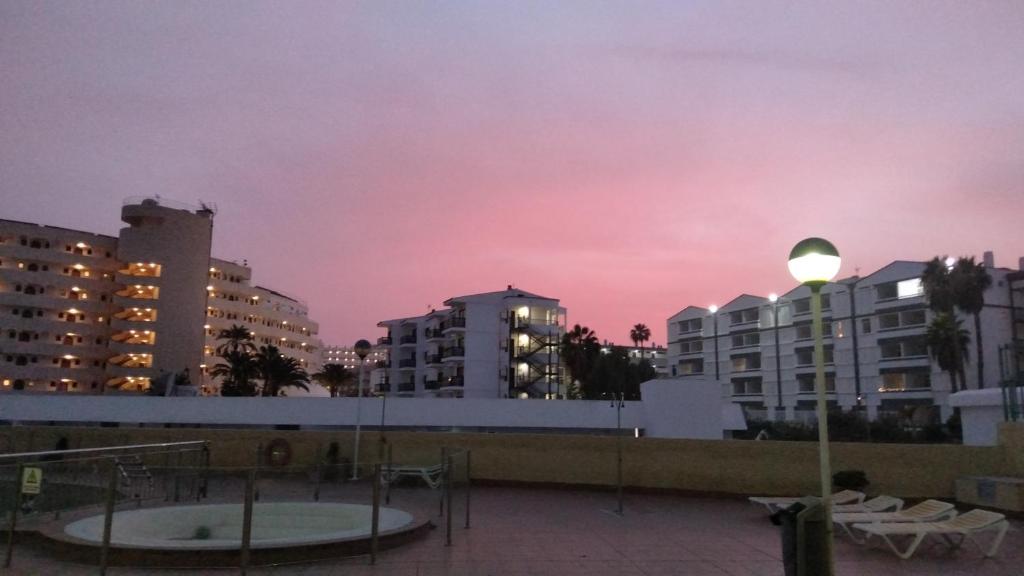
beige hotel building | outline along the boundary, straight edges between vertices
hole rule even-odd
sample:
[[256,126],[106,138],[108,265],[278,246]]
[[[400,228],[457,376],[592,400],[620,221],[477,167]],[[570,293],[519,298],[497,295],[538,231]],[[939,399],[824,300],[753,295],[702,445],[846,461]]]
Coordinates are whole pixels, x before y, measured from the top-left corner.
[[249,284],[251,270],[246,266],[210,258],[214,211],[206,206],[191,207],[156,198],[132,198],[122,206],[122,219],[127,225],[117,237],[36,224],[0,220],[0,393],[21,392],[82,393],[141,393],[162,373],[188,373],[193,384],[202,386],[203,393],[216,393],[217,385],[205,374],[219,359],[213,356],[218,331],[236,323],[251,329],[257,345],[274,344],[285,354],[296,357],[311,371],[319,368],[318,324],[309,320],[307,307],[298,300],[274,291]]

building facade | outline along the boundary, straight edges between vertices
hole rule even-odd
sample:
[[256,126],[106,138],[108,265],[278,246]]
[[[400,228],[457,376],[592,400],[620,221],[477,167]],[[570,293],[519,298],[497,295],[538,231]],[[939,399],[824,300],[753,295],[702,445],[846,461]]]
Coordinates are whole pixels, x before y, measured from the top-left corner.
[[120,214],[126,225],[116,237],[36,224],[0,220],[0,392],[135,393],[147,391],[156,378],[166,373],[187,374],[193,384],[200,385],[209,360],[203,353],[213,326],[209,319],[209,302],[215,298],[217,283],[212,281],[210,252],[214,211],[206,206],[191,207],[156,198],[134,198],[126,201]]
[[637,364],[643,359],[648,361],[654,369],[658,378],[670,377],[667,362],[667,348],[653,344],[643,347],[628,345],[619,345],[605,341],[602,344],[601,351],[605,352],[613,348],[620,348],[624,350],[629,358],[632,364]]
[[[308,305],[296,298],[270,289],[251,284],[252,271],[249,265],[211,258],[205,279],[207,295],[203,372],[204,394],[218,394],[219,384],[208,375],[210,367],[221,361],[216,352],[219,334],[234,325],[240,325],[249,329],[256,347],[274,345],[286,356],[296,358],[304,369],[311,374],[317,372],[321,365],[321,344],[318,338],[319,326],[308,317]],[[322,395],[320,387],[314,383],[310,385],[310,393]],[[302,390],[290,389],[288,395],[305,395]]]
[[558,347],[565,325],[565,309],[559,306],[558,300],[544,297],[510,287],[503,291],[456,297],[443,302],[447,308],[421,316],[382,321],[377,325],[387,329],[387,335],[380,338],[378,344],[387,348],[389,361],[378,370],[377,381],[383,390],[410,396],[444,396],[486,398],[558,397],[563,393]]
[[[924,337],[933,314],[928,308],[920,279],[926,263],[896,261],[867,276],[847,278],[829,284],[822,288],[822,301],[827,398],[830,405],[845,410],[864,410],[872,420],[880,414],[933,414],[944,420],[953,414],[947,400],[952,391],[949,377],[930,356]],[[668,366],[673,376],[706,378],[720,382],[725,400],[743,405],[749,416],[773,419],[811,419],[816,405],[814,360],[809,288],[800,286],[778,297],[740,296],[720,308],[690,306],[668,319],[669,343]],[[970,337],[966,378],[968,388],[996,387],[1005,376],[1001,351],[1024,336],[1021,329],[1022,305],[1020,272],[993,266],[990,253],[985,260],[994,284],[985,294],[985,306],[981,314],[984,373],[981,383],[977,372],[976,335],[973,318],[960,317]]]

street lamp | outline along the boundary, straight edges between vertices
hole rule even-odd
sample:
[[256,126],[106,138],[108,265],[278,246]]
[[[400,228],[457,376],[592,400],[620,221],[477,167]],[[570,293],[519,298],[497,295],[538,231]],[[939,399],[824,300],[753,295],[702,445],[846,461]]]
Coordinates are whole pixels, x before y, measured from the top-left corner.
[[352,481],[358,480],[359,452],[361,425],[361,402],[365,368],[365,359],[371,349],[370,343],[364,339],[360,339],[354,345],[354,350],[360,359],[360,366],[357,387],[357,404],[356,427],[353,462],[352,469]]
[[821,302],[821,287],[834,278],[839,270],[841,261],[837,249],[829,241],[819,238],[808,238],[796,244],[789,255],[788,267],[793,277],[811,290],[811,303],[813,319],[814,349],[816,372],[817,415],[819,434],[819,461],[825,534],[824,552],[826,559],[827,572],[823,576],[834,575],[833,542],[833,526],[831,510],[831,480],[827,420],[826,392]]
[[622,467],[623,461],[621,425],[621,410],[625,407],[624,400],[624,394],[622,390],[621,380],[620,379],[618,392],[612,392],[612,401],[611,406],[615,408],[617,417],[616,434],[617,470],[617,514],[623,517],[623,472]]
[[716,314],[719,309],[717,305],[712,304],[709,308],[713,324],[714,344],[715,371],[716,381],[720,380],[719,352],[718,333],[718,323]]
[[768,300],[772,303],[773,317],[773,325],[775,349],[777,388],[777,398],[776,415],[779,420],[783,420],[784,408],[783,404],[781,368],[779,331],[778,302],[779,298],[777,294],[771,293]]

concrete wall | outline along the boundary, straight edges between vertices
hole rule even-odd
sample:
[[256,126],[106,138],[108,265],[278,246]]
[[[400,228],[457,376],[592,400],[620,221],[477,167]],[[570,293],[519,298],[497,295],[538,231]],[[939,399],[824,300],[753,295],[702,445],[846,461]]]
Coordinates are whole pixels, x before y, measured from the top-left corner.
[[[623,438],[625,482],[630,487],[725,494],[791,494],[812,493],[818,489],[817,443],[690,440]],[[405,463],[436,462],[442,446],[472,449],[474,479],[491,481],[606,486],[615,484],[616,438],[595,436],[477,434],[390,432],[387,437],[394,448],[394,460]],[[1024,474],[1024,425],[1002,431],[1007,444],[999,447],[975,447],[948,445],[833,444],[833,470],[862,469],[871,481],[868,491],[906,497],[953,497],[956,479],[963,476]],[[0,449],[24,451],[51,449],[62,435],[69,438],[71,448],[132,443],[196,440],[210,440],[213,466],[247,466],[255,462],[257,446],[279,437],[289,441],[293,452],[292,466],[311,465],[319,448],[338,441],[343,458],[352,455],[352,432],[161,428],[127,429],[101,428],[17,427],[0,430]],[[363,435],[361,453],[373,459],[379,439],[374,431]]]

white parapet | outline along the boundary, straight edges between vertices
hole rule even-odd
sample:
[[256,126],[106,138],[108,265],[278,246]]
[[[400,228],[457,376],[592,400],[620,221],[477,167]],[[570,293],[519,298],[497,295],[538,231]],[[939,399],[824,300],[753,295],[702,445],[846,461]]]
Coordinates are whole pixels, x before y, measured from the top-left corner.
[[998,444],[998,424],[1004,421],[1002,390],[997,388],[986,388],[988,389],[962,391],[951,395],[949,399],[950,406],[960,408],[963,433],[963,441],[964,445],[985,446],[994,446]]

